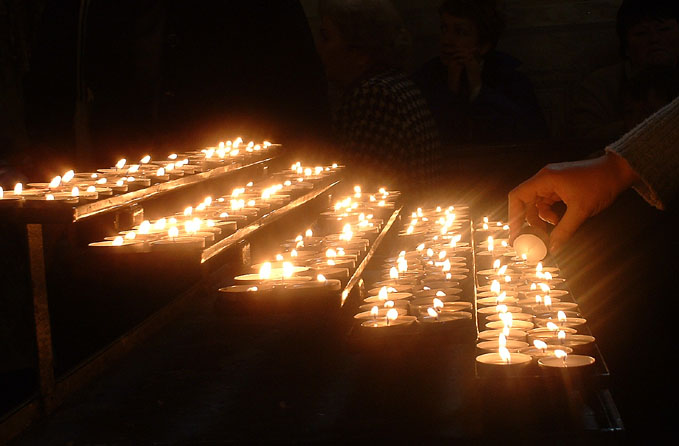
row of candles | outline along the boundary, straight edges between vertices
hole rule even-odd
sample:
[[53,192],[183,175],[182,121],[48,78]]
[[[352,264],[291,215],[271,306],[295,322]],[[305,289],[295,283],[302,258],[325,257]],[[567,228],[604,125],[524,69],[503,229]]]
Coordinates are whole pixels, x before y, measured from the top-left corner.
[[[510,246],[508,238],[508,226],[500,222],[490,221],[487,217],[474,226],[476,268],[476,305],[479,330],[477,348],[479,353],[476,359],[478,370],[482,373],[524,373],[538,365],[542,370],[579,371],[587,370],[596,360],[587,354],[593,350],[594,337],[584,333],[586,321],[581,315],[578,305],[573,301],[557,266],[547,266],[543,260],[546,250],[538,250],[517,245]],[[536,252],[540,253],[540,258],[535,257]]]
[[321,213],[313,226],[294,238],[282,241],[279,251],[263,262],[252,265],[253,272],[236,276],[234,285],[219,289],[228,302],[246,306],[253,302],[265,302],[270,311],[272,306],[289,304],[297,309],[319,305],[326,309],[339,308],[343,297],[342,290],[366,254],[382,228],[386,217],[392,213],[401,193],[397,191],[390,191],[383,187],[372,193],[365,193],[360,186],[355,186],[353,194],[338,199],[333,206]]
[[267,141],[257,144],[253,142],[244,143],[243,138],[239,137],[232,141],[219,142],[218,146],[172,154],[165,159],[153,160],[149,154],[134,162],[124,159],[118,160],[114,166],[98,169],[94,172],[77,172],[69,170],[46,183],[16,183],[12,189],[6,191],[0,186],[0,203],[20,205],[45,201],[67,203],[73,205],[88,203],[112,196],[146,188],[152,185],[211,170],[223,166],[247,162],[256,158],[269,151],[271,147],[280,146]]
[[290,168],[273,174],[271,178],[257,184],[251,181],[244,185],[236,188],[229,194],[217,198],[207,197],[196,205],[187,207],[181,212],[167,215],[152,221],[147,219],[131,229],[122,231],[101,241],[90,243],[90,247],[111,252],[138,252],[167,249],[202,249],[233,233],[238,229],[267,213],[284,206],[294,197],[311,190],[328,177],[334,175],[342,168],[337,165],[307,167],[296,161]]
[[369,288],[367,294],[354,317],[363,331],[381,330],[388,336],[393,333],[413,335],[421,328],[442,331],[472,327],[471,280],[471,268],[470,224],[468,206],[457,206],[418,208],[403,218],[405,223],[392,250],[392,257],[387,257],[379,268],[380,276]]

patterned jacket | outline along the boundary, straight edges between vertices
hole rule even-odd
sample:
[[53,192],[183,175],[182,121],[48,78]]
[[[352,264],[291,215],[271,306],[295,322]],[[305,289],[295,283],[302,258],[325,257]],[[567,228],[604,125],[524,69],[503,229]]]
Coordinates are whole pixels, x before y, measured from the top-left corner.
[[370,171],[368,176],[381,185],[395,188],[417,190],[432,184],[436,179],[440,148],[435,122],[420,91],[406,75],[396,70],[390,70],[363,80],[345,93],[341,104],[334,117],[334,130],[345,160],[352,168],[363,172]]

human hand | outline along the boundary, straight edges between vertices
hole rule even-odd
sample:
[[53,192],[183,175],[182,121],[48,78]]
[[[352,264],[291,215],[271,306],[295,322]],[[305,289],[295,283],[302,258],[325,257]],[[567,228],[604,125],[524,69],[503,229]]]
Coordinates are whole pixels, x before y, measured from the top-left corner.
[[[512,242],[517,236],[525,220],[531,225],[545,229],[547,222],[555,226],[550,236],[550,251],[555,252],[567,241],[586,219],[597,214],[612,204],[619,194],[633,185],[639,178],[624,158],[615,153],[607,153],[597,159],[551,164],[543,168],[535,175],[522,183],[509,193],[509,212],[510,238]],[[565,214],[561,218],[551,206],[562,201],[567,207]]]
[[469,92],[476,92],[480,90],[482,81],[481,76],[482,69],[481,66],[481,57],[477,48],[462,48],[451,51],[445,52],[448,68],[448,84],[450,89],[457,94],[460,90],[460,85],[461,75],[464,70],[469,86]]

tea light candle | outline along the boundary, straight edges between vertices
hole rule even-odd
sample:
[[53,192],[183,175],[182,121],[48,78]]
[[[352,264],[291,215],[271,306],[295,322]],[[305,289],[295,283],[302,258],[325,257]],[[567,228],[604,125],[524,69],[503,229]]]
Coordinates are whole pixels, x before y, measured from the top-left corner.
[[533,341],[533,346],[527,346],[523,348],[519,351],[520,353],[527,354],[536,359],[544,358],[554,356],[556,351],[559,350],[563,351],[569,354],[573,351],[570,347],[554,345],[549,345],[544,342],[540,340]]
[[144,251],[146,246],[142,241],[131,239],[126,239],[121,236],[117,236],[112,240],[108,240],[90,243],[88,245],[89,247],[94,248],[102,252],[113,253],[123,253],[140,252]]
[[518,373],[530,364],[532,360],[531,356],[519,353],[512,353],[506,348],[500,348],[497,353],[487,353],[477,356],[476,361],[480,372],[491,373],[507,373],[511,374]]
[[596,362],[594,357],[583,355],[570,355],[564,350],[555,350],[554,356],[545,357],[538,360],[538,364],[542,367],[549,370],[556,370],[563,371],[566,369],[582,370],[591,366]]
[[395,308],[391,308],[386,312],[385,317],[371,319],[361,323],[361,327],[372,329],[390,329],[401,328],[413,325],[416,320],[415,316],[399,316],[398,312]]

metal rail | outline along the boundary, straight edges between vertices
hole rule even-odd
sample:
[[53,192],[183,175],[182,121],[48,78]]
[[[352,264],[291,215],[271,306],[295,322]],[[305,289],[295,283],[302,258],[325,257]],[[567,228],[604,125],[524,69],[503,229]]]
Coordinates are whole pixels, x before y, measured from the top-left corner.
[[346,300],[356,284],[358,284],[361,278],[363,272],[369,263],[382,241],[386,236],[398,217],[403,207],[403,206],[395,210],[370,248],[368,252],[356,269],[354,273],[348,282],[341,295],[341,305],[343,306]]

